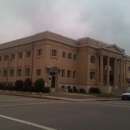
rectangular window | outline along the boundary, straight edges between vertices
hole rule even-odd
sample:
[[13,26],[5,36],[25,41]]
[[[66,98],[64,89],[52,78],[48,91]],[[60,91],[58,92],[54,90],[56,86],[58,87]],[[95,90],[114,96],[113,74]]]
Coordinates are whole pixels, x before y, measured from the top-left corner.
[[18,58],[22,58],[22,53],[18,53]]
[[7,70],[3,70],[3,77],[7,77]]
[[62,69],[61,74],[62,77],[65,77],[65,71],[66,70]]
[[0,71],[0,78],[1,76],[1,69]]
[[76,54],[74,54],[74,60],[76,60],[77,56],[76,58]]
[[76,78],[76,71],[73,71],[73,78]]
[[37,69],[36,72],[36,76],[41,76],[41,69]]
[[71,76],[71,71],[69,69],[67,72],[67,78],[70,78]]
[[53,49],[52,50],[52,56],[57,56],[57,50]]
[[62,55],[63,58],[66,58],[66,52],[63,52]]
[[26,53],[26,57],[31,57],[31,51],[27,51]]
[[15,54],[11,54],[11,60],[14,59],[15,59]]
[[72,59],[72,54],[70,53],[68,53],[68,59]]
[[19,69],[17,71],[17,76],[21,76],[22,71],[23,70]]
[[42,54],[42,49],[38,49],[37,52],[37,56],[41,56]]
[[5,55],[4,58],[4,60],[8,60],[8,55]]
[[94,72],[90,72],[90,79],[94,79],[95,72],[94,74]]
[[10,71],[10,76],[13,77],[14,75],[14,70],[12,68]]
[[25,76],[30,76],[30,68],[26,68],[25,72]]
[[0,61],[2,61],[2,56],[0,56]]
[[129,72],[130,70],[130,65],[128,68]]

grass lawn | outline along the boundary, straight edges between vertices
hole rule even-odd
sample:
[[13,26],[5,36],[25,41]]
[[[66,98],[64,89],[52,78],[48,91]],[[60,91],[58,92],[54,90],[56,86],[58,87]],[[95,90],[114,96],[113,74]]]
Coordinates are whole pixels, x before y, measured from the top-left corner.
[[94,95],[98,97],[102,97],[111,98],[119,98],[122,97],[117,95],[111,94],[106,94],[94,93],[86,93],[89,95]]

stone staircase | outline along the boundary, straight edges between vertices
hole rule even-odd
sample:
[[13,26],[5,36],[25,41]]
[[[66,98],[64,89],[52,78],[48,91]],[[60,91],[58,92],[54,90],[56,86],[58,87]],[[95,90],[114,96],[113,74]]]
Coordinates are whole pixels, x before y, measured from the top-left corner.
[[111,93],[116,95],[120,95],[128,88],[126,87],[120,86],[116,87],[118,88],[112,87],[112,89]]
[[55,88],[55,92],[60,93],[66,93],[67,91],[65,88],[57,87]]

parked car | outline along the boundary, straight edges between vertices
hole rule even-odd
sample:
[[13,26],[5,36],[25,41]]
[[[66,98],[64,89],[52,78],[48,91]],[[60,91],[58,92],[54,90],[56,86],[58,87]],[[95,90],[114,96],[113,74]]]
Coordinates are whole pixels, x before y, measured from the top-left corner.
[[124,90],[126,91],[122,93],[122,98],[121,96],[122,100],[130,100],[130,89],[126,89],[128,90]]

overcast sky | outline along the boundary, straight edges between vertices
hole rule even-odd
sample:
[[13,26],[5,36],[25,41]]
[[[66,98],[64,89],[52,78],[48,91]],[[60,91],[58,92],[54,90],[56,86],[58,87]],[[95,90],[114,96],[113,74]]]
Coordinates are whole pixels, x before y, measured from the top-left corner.
[[2,43],[24,37],[28,36],[48,30],[77,40],[78,39],[84,37],[90,37],[95,39],[101,41],[111,44],[115,44],[120,47],[126,50],[126,54],[130,56],[130,0],[0,0],[0,43]]

